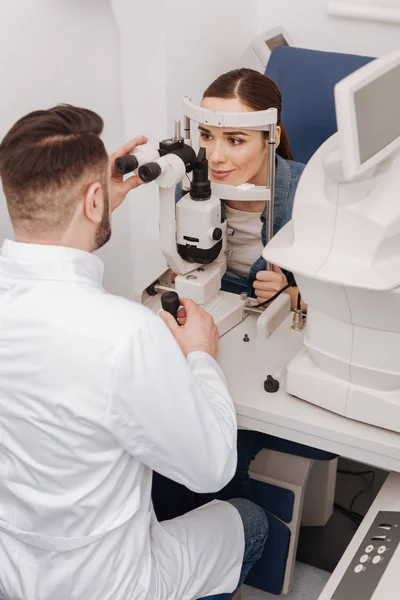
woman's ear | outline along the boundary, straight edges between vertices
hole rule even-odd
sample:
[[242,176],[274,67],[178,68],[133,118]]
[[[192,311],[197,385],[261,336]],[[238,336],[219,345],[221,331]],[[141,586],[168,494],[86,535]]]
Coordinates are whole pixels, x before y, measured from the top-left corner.
[[281,127],[278,125],[276,128],[276,147],[277,149],[280,143],[281,137]]

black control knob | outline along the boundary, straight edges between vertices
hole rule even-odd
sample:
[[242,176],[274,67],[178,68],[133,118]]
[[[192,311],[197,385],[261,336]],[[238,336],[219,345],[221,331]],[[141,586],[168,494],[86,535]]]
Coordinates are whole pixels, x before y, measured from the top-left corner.
[[162,171],[160,165],[156,162],[150,162],[145,164],[140,167],[138,172],[140,179],[146,183],[151,182],[158,178]]
[[172,291],[170,292],[166,292],[162,294],[161,298],[161,302],[163,310],[170,313],[177,321],[177,316],[178,310],[180,306],[180,302],[178,294]]
[[193,175],[190,188],[190,195],[193,200],[198,201],[204,201],[210,199],[211,195],[211,184],[208,175],[208,162],[206,158],[206,152],[205,148],[200,148],[193,170]]
[[124,175],[134,171],[138,166],[138,162],[137,158],[133,155],[127,155],[120,157],[115,160],[115,166],[116,170],[119,174]]
[[221,239],[222,235],[222,229],[220,228],[214,228],[212,236],[213,240],[219,241]]
[[269,393],[274,393],[278,391],[279,389],[279,381],[275,379],[274,379],[272,375],[268,375],[266,380],[264,382],[264,390]]

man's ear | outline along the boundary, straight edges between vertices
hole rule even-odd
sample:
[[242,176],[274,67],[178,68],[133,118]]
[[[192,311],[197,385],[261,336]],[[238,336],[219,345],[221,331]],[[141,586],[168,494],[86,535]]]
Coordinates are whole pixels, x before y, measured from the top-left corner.
[[92,182],[88,187],[84,195],[84,213],[88,220],[95,224],[99,224],[103,216],[104,206],[104,197],[102,187],[100,182]]
[[278,148],[279,145],[281,140],[281,127],[278,125],[277,124],[276,131],[276,146],[274,147]]

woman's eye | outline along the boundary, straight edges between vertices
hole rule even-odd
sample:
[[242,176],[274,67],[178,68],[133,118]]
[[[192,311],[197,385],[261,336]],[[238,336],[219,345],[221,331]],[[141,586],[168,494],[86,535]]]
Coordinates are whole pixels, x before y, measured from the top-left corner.
[[229,142],[234,146],[238,146],[242,144],[243,142],[243,140],[238,138],[229,138]]
[[203,132],[201,133],[200,134],[200,138],[206,141],[209,141],[211,138],[212,137],[208,134]]

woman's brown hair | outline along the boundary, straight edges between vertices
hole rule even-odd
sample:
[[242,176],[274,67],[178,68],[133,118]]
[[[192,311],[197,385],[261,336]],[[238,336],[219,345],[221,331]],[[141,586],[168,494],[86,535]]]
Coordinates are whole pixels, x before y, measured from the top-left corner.
[[[246,68],[242,68],[227,72],[219,77],[208,87],[204,93],[203,98],[211,97],[228,99],[235,98],[239,99],[243,104],[255,111],[259,111],[266,110],[270,108],[276,108],[278,115],[277,125],[281,127],[281,134],[280,143],[277,149],[277,153],[283,158],[289,160],[293,160],[293,157],[287,133],[281,121],[282,100],[280,90],[274,81],[266,76],[254,70]],[[264,133],[267,137],[268,132]]]

